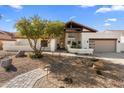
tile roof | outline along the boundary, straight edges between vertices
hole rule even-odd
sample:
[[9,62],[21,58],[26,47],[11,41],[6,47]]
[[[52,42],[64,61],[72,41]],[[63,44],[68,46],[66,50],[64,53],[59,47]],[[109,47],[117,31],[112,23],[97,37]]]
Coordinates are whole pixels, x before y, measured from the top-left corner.
[[0,30],[0,40],[10,40],[8,41],[13,40],[15,40],[13,38],[14,34],[6,31]]

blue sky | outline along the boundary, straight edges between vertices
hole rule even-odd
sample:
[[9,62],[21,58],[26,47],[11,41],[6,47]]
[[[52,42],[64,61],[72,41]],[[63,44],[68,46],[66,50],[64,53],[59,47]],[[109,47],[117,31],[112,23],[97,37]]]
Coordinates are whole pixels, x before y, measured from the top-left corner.
[[118,29],[120,30],[124,30],[124,6],[122,5],[117,5],[119,6],[113,5],[114,6],[108,5],[96,5],[98,6],[92,5],[80,5],[82,6],[74,5],[47,5],[30,5],[24,6],[26,5],[20,6],[22,5],[17,5],[5,6],[1,5],[0,8],[0,15],[1,13],[3,17],[0,21],[0,29],[5,31],[14,32],[17,30],[14,27],[15,22],[22,17],[27,17],[32,16],[37,14],[42,17],[41,18],[45,19],[54,20],[59,20],[65,22],[66,22],[72,19],[72,20],[88,26],[98,30],[101,31],[103,31],[107,29],[111,29],[114,30]]

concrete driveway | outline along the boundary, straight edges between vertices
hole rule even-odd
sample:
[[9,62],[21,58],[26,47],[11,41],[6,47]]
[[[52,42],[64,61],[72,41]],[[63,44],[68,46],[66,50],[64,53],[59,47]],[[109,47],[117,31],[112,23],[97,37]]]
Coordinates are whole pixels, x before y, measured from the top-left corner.
[[124,65],[124,53],[95,53],[94,56],[104,59],[111,60],[113,63],[120,64]]

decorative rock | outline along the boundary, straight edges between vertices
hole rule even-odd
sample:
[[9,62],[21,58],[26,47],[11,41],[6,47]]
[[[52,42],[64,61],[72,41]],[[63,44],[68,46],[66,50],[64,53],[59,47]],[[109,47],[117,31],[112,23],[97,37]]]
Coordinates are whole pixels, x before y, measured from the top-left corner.
[[88,67],[93,67],[93,63],[92,62],[88,62],[87,66],[88,64]]
[[100,70],[104,69],[104,63],[100,61],[99,61],[93,64],[93,66],[94,69],[99,69]]
[[72,78],[68,78],[66,77],[63,81],[67,84],[72,84],[73,82]]
[[64,86],[60,86],[59,88],[66,88]]
[[49,71],[51,67],[51,65],[49,64],[47,65],[45,65],[44,69],[45,71]]
[[102,72],[100,70],[96,70],[96,74],[101,75],[102,75]]
[[1,67],[7,68],[11,66],[12,64],[12,58],[4,58],[6,59],[2,59],[1,62]]
[[93,58],[89,59],[94,62],[100,61],[98,60],[100,59]]
[[25,55],[25,51],[19,51],[16,55],[15,57],[17,58],[18,57],[24,57]]

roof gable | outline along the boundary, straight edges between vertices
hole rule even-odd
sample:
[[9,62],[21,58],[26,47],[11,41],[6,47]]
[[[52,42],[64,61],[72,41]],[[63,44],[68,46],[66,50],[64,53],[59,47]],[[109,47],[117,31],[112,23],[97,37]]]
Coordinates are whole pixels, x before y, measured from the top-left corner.
[[70,25],[72,25],[83,29],[84,28],[89,30],[93,32],[97,32],[97,30],[87,26],[76,22],[74,21],[70,21],[66,23],[65,24],[65,28],[66,28]]

